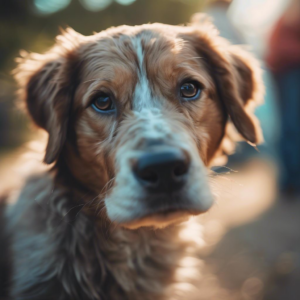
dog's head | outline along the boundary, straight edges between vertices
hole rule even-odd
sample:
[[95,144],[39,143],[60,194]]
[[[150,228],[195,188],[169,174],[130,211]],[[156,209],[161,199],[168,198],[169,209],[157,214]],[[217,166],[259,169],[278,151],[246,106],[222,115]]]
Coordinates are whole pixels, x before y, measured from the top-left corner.
[[220,37],[210,23],[206,21],[198,24],[185,27],[154,24],[131,27],[125,26],[110,29],[88,37],[83,36],[69,29],[57,38],[57,43],[50,51],[43,55],[34,54],[26,55],[20,60],[16,75],[26,99],[28,111],[37,125],[50,133],[44,162],[51,164],[62,158],[77,180],[96,193],[104,204],[106,214],[110,220],[130,228],[145,226],[163,226],[187,216],[201,213],[209,209],[213,201],[207,181],[206,167],[215,155],[225,134],[225,126],[229,118],[246,141],[256,144],[261,140],[260,131],[254,116],[246,111],[245,106],[260,98],[260,76],[254,59],[242,50],[230,45]]

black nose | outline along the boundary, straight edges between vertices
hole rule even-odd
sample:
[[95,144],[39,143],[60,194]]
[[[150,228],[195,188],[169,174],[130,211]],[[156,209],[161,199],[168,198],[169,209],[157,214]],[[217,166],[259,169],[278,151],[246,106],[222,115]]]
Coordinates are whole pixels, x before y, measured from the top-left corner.
[[186,175],[189,168],[189,164],[190,160],[188,155],[180,149],[174,148],[168,148],[161,150],[148,152],[144,154],[140,157],[136,163],[134,170],[135,175],[138,180],[144,187],[149,189],[155,192],[170,192],[175,191],[181,188],[184,184],[186,180]]

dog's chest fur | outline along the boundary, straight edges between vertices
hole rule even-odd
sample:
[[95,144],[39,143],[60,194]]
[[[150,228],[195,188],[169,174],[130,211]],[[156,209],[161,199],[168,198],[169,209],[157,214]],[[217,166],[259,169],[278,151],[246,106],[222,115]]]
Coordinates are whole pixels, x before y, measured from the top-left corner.
[[12,251],[14,264],[12,275],[13,282],[12,289],[15,299],[59,299],[83,300],[96,299],[163,299],[167,286],[173,282],[173,276],[179,260],[185,253],[187,244],[178,240],[178,226],[156,231],[144,228],[135,231],[131,231],[114,226],[108,222],[100,223],[84,213],[83,205],[79,199],[73,200],[74,194],[66,189],[53,184],[53,179],[50,175],[46,174],[41,177],[31,179],[22,192],[16,205],[12,206],[7,212],[8,232],[11,237]]

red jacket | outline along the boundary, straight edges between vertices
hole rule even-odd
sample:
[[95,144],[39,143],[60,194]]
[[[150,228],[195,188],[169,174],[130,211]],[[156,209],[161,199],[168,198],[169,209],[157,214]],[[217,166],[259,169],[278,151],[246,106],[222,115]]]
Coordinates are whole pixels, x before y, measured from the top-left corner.
[[[287,11],[279,20],[274,27],[270,37],[266,58],[266,61],[271,70],[275,72],[282,72],[296,66],[300,66],[300,6],[293,4]],[[294,9],[298,11],[292,10]],[[291,13],[293,14],[291,17]]]

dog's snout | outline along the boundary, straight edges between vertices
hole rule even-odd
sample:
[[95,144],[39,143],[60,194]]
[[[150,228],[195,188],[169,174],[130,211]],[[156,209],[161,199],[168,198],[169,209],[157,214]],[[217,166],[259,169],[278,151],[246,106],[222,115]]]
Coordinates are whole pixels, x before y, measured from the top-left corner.
[[154,192],[171,192],[180,189],[184,184],[186,180],[186,175],[188,172],[190,161],[188,154],[179,149],[175,148],[170,148],[157,151],[153,150],[142,155],[137,161],[134,168],[134,172],[136,177],[140,184]]

